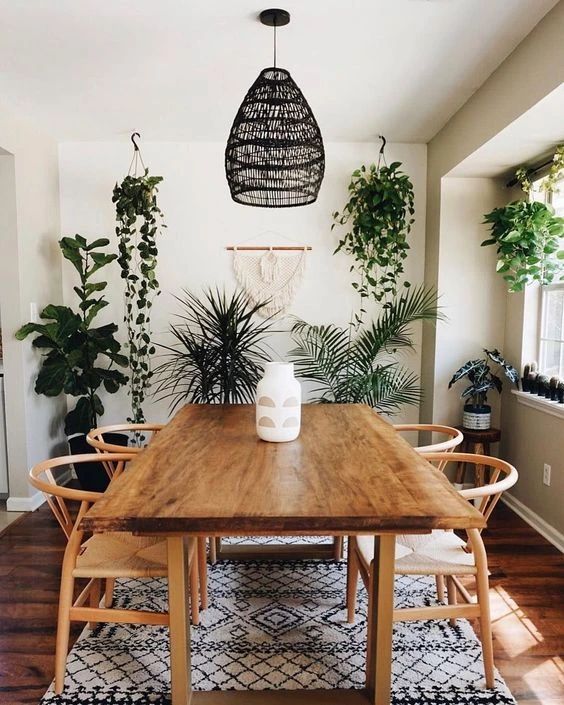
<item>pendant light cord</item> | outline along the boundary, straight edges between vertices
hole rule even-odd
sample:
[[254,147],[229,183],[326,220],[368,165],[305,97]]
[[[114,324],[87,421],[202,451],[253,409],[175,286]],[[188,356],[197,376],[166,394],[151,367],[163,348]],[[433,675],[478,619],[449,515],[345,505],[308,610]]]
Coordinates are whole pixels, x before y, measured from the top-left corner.
[[273,27],[274,31],[273,36],[273,50],[274,68],[276,68],[277,43],[276,18],[275,16],[273,23]]

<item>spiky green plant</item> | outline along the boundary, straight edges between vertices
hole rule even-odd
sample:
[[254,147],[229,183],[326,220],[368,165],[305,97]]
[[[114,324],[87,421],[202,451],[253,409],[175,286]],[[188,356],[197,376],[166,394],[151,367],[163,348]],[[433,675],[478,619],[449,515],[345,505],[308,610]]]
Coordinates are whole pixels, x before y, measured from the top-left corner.
[[345,328],[334,325],[316,326],[297,319],[292,327],[292,337],[296,347],[288,353],[294,363],[297,376],[312,383],[313,403],[365,403],[382,412],[392,414],[398,412],[402,405],[417,405],[423,396],[418,376],[404,365],[399,358],[400,353],[414,349],[413,325],[420,321],[434,321],[445,317],[438,311],[438,298],[435,291],[419,286],[392,300],[373,322],[362,327],[359,332],[354,332],[351,326]]
[[253,317],[268,303],[253,304],[244,292],[236,292],[229,298],[224,291],[209,288],[200,299],[194,293],[184,290],[184,297],[176,297],[185,310],[178,316],[179,324],[169,327],[176,341],[172,346],[158,345],[164,352],[165,359],[155,370],[157,381],[155,392],[157,399],[171,399],[171,411],[183,403],[238,403],[253,402],[257,384],[262,375],[264,362],[270,361],[271,357],[262,345],[271,325],[271,320],[258,321]]

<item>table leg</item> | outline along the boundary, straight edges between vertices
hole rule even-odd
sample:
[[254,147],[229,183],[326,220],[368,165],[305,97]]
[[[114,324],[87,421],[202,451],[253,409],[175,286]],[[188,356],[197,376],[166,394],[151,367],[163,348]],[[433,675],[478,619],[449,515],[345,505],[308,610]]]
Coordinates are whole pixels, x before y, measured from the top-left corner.
[[189,705],[191,698],[190,633],[190,615],[189,602],[190,598],[189,583],[190,570],[188,553],[188,539],[184,537],[167,537],[168,571],[169,623],[171,686],[172,705]]
[[391,673],[394,585],[395,543],[395,535],[386,535],[375,536],[374,557],[370,567],[368,612],[367,617],[367,654],[366,683],[372,705],[389,705],[391,698]]

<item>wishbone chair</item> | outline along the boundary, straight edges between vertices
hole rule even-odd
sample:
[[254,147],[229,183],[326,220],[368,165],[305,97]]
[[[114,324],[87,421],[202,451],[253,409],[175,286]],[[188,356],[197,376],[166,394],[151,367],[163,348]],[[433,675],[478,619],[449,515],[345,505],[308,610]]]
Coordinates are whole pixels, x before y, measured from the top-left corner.
[[[71,464],[92,463],[92,454],[57,457],[32,467],[29,476],[29,483],[42,492],[67,538],[62,569],[58,615],[56,647],[55,693],[59,694],[63,692],[71,621],[84,621],[90,625],[99,622],[169,625],[169,615],[145,610],[115,609],[111,607],[113,584],[116,578],[168,577],[166,540],[152,537],[140,537],[124,532],[96,533],[87,538],[81,527],[82,519],[90,507],[102,497],[103,493],[85,491],[58,484],[54,471]],[[194,559],[196,555],[196,541],[189,538],[190,574],[190,598],[193,624],[199,624],[198,592],[198,562]],[[133,453],[106,454],[105,462],[113,468],[114,476],[122,472],[125,465],[133,458]],[[89,582],[74,601],[75,580],[86,578]],[[104,607],[100,606],[102,581],[106,581]],[[68,501],[80,504],[75,517]]]
[[[443,575],[447,577],[448,603],[435,606],[395,609],[393,615],[394,621],[437,619],[449,618],[452,625],[458,617],[477,617],[479,621],[486,683],[487,688],[494,688],[494,668],[489,599],[489,586],[487,557],[480,530],[468,528],[466,541],[458,537],[453,531],[435,530],[428,536],[397,536],[395,570],[396,575]],[[463,462],[491,467],[490,484],[460,491],[460,495],[469,500],[480,499],[479,509],[487,520],[504,491],[513,486],[518,478],[517,470],[507,462],[496,458],[472,454],[443,452],[426,454],[426,459],[432,462]],[[373,560],[374,536],[351,536],[348,541],[347,588],[347,617],[349,622],[354,623],[358,577],[360,573],[370,597],[374,593],[370,581],[370,566]],[[475,575],[477,600],[473,599],[457,575]],[[466,604],[456,604],[458,592]],[[368,611],[374,607],[369,600]]]

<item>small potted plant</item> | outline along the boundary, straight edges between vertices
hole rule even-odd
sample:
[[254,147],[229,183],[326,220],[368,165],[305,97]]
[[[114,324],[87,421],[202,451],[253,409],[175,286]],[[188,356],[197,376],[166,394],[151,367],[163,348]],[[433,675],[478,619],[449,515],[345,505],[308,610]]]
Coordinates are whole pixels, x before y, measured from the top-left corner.
[[468,361],[455,372],[448,385],[449,389],[459,380],[466,378],[470,384],[461,394],[461,398],[470,401],[465,404],[463,412],[463,427],[472,430],[486,430],[490,428],[491,422],[491,407],[487,403],[487,395],[489,391],[494,389],[501,393],[502,387],[502,379],[493,372],[490,366],[490,361],[500,366],[507,377],[518,387],[519,375],[518,371],[504,359],[502,355],[497,349],[491,350],[483,349],[488,357]]
[[557,401],[557,392],[558,384],[560,380],[557,376],[554,376],[550,378],[549,386],[550,392],[550,393],[549,397],[551,401]]
[[[35,392],[53,397],[64,393],[79,399],[65,417],[65,429],[72,453],[95,452],[86,442],[86,433],[98,425],[98,419],[105,411],[98,392],[102,385],[108,393],[115,393],[128,379],[115,365],[125,367],[129,359],[120,353],[120,344],[114,335],[118,328],[115,322],[93,328],[93,321],[99,311],[109,303],[102,295],[97,295],[106,288],[108,282],[92,281],[93,275],[100,269],[116,259],[117,255],[107,254],[99,250],[109,245],[109,240],[102,238],[88,244],[85,238],[77,234],[74,238],[65,237],[60,240],[59,246],[64,257],[71,262],[79,274],[81,284],[73,289],[80,301],[77,312],[66,306],[48,305],[39,313],[43,323],[28,322],[16,332],[16,338],[23,341],[29,334],[34,334],[33,346],[43,352],[42,364],[35,383]],[[102,463],[94,462],[77,466],[77,475],[83,489],[102,492],[109,482]],[[110,442],[127,446],[127,437],[115,433]]]
[[557,397],[558,403],[564,404],[564,381],[560,381],[557,386]]

